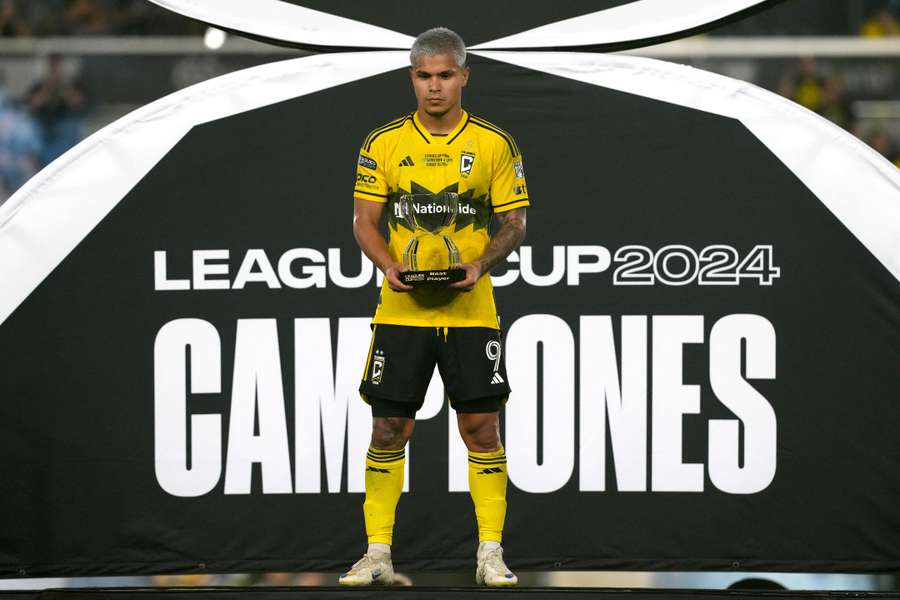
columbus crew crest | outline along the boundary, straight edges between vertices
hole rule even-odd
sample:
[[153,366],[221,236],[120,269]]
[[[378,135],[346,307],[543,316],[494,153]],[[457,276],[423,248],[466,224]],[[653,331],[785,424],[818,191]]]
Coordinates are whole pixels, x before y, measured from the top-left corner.
[[370,380],[372,384],[377,385],[381,383],[383,375],[385,363],[385,356],[379,351],[372,359],[372,366]]
[[467,178],[471,172],[475,159],[475,154],[471,152],[463,151],[460,156],[460,174],[462,178]]

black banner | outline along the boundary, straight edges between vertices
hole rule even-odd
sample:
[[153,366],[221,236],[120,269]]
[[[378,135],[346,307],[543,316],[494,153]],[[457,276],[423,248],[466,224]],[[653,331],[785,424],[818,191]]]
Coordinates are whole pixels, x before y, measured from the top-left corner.
[[[438,24],[433,13],[424,5],[406,0],[386,0],[375,3],[362,3],[349,0],[286,0],[293,4],[368,23],[415,37],[424,30],[438,25],[447,27],[457,32],[472,46],[542,26],[617,8],[636,8],[641,4],[652,4],[646,0],[570,0],[561,4],[507,0],[480,2],[476,0],[462,0],[456,4],[455,10],[441,16]],[[547,44],[542,47],[574,47],[607,51],[645,46],[680,38],[710,30],[725,24],[740,21],[780,3],[784,0],[747,1],[743,6],[732,5],[731,12],[684,26],[676,26],[665,32],[655,32],[612,43],[602,39],[601,32],[595,29],[598,39],[574,43],[562,37],[555,44]],[[645,18],[649,21],[664,22],[668,16],[665,11],[671,8],[681,25],[685,24],[686,11],[694,7],[667,7],[665,2],[655,2],[644,15],[635,14],[635,18]],[[528,45],[513,45],[505,47],[532,47]],[[710,11],[706,14],[714,15],[716,11]]]
[[[525,245],[494,275],[513,393],[503,419],[511,485],[504,548],[513,569],[709,569],[889,572],[900,567],[900,465],[897,351],[900,346],[900,286],[881,245],[898,189],[877,160],[826,129],[820,156],[852,152],[829,188],[821,170],[791,161],[811,150],[780,146],[771,124],[795,145],[819,134],[817,118],[776,107],[739,121],[712,107],[738,105],[742,96],[700,73],[611,56],[605,68],[583,66],[597,59],[568,55],[584,82],[474,56],[463,106],[511,131],[523,152],[532,202]],[[87,142],[69,164],[56,164],[2,208],[0,247],[6,254],[0,344],[4,376],[0,385],[0,577],[188,571],[340,570],[363,552],[363,470],[371,416],[356,394],[378,292],[377,275],[351,238],[352,185],[359,144],[372,128],[413,108],[407,72],[394,66],[305,92],[306,70],[320,79],[357,68],[352,55],[271,64],[163,101]],[[394,565],[405,570],[446,570],[472,567],[476,534],[463,450],[436,380],[409,448],[407,490],[399,504],[394,542]],[[864,222],[820,189],[842,191],[840,180],[856,186],[871,218]],[[651,97],[660,82],[666,93],[690,86],[704,110]],[[586,82],[590,72],[625,74],[621,88]],[[220,106],[237,107],[254,92],[272,96],[219,119]]]
[[[664,0],[571,0],[563,4],[498,0],[488,3],[471,0],[460,0],[448,14],[440,16],[441,25],[456,30],[472,49],[576,49],[609,52],[651,45],[707,31],[763,11],[784,0],[735,0],[725,3],[708,0],[680,6]],[[422,4],[405,0],[388,0],[376,3],[311,0],[257,0],[253,14],[209,0],[150,0],[168,9],[243,36],[273,44],[317,51],[340,51],[366,49],[406,49],[419,33],[436,25],[434,14]],[[292,27],[291,23],[302,23],[303,27]]]
[[334,2],[322,0],[287,0],[292,4],[367,23],[403,33],[414,37],[426,29],[439,25],[450,28],[460,34],[470,46],[541,26],[546,24],[628,4],[631,0],[572,0],[563,4],[553,4],[532,2],[524,3],[513,0],[503,0],[486,3],[475,0],[463,0],[451,11],[439,18],[440,23],[436,23],[434,12],[424,5],[404,0],[391,0],[375,3],[362,3],[345,0]]

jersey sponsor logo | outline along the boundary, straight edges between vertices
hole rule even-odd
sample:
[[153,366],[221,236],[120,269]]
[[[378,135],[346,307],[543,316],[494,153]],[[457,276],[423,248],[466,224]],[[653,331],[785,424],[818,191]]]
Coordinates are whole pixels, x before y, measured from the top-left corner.
[[411,157],[408,155],[399,163],[398,167],[410,166],[415,166],[415,164]]
[[381,383],[385,364],[385,357],[381,354],[376,354],[372,360],[372,371],[370,381],[373,385],[378,385]]
[[[411,207],[414,213],[425,215],[437,215],[451,212],[451,208],[446,204],[434,202],[426,204],[412,204]],[[476,214],[476,209],[470,205],[460,203],[458,207],[458,214],[468,215],[472,215]],[[403,219],[403,206],[398,202],[394,202],[393,206],[395,218]]]
[[460,174],[462,178],[467,178],[471,172],[475,159],[475,154],[471,152],[462,151],[460,157]]
[[523,184],[516,184],[513,189],[514,195],[521,195],[526,193],[526,186]]
[[361,154],[360,154],[358,158],[358,165],[359,165],[368,169],[375,170],[377,169],[377,162],[374,160]]
[[430,153],[424,155],[425,165],[427,167],[443,167],[452,163],[452,158],[449,154],[443,153]]
[[515,160],[513,164],[514,169],[516,177],[521,179],[525,177],[523,164],[521,160]]
[[[411,178],[409,188],[399,187],[395,192],[391,192],[389,202],[397,202],[397,197],[407,194],[433,195],[441,203],[445,203],[445,194],[457,194],[459,209],[455,223],[455,231],[461,231],[470,226],[476,231],[487,228],[491,220],[492,212],[489,195],[485,193],[478,194],[476,188],[470,188],[460,193],[459,188],[459,177],[453,172],[454,182],[442,190],[432,190]],[[392,231],[396,231],[398,226],[411,231],[411,226],[395,208],[389,212],[388,224]],[[422,205],[427,204],[428,200],[423,197],[421,201],[416,203]],[[443,218],[447,215],[434,213],[436,218]],[[427,214],[423,216],[427,219],[434,219]],[[405,216],[415,216],[411,214]]]

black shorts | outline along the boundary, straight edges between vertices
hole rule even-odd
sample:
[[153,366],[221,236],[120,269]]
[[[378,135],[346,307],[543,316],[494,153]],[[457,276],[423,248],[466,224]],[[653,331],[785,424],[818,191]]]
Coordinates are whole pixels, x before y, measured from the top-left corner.
[[373,408],[373,415],[378,417],[395,416],[413,417],[422,404],[436,364],[452,407],[458,412],[481,413],[498,411],[506,401],[510,392],[505,367],[500,330],[477,327],[424,327],[378,324],[373,326],[373,334],[364,374],[359,390],[360,394]]

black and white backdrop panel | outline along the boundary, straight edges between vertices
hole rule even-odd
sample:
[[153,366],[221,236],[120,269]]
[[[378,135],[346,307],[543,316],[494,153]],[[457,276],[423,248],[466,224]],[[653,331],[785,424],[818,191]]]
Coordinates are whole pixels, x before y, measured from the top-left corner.
[[[652,60],[586,54],[474,53],[464,106],[512,131],[523,151],[531,197],[528,239],[494,275],[513,393],[503,419],[511,482],[505,546],[514,567],[539,569],[764,569],[814,571],[889,571],[900,567],[900,464],[897,350],[900,346],[900,199],[897,170],[853,138],[810,113],[748,84]],[[0,572],[3,576],[161,572],[177,570],[337,570],[355,560],[365,545],[361,506],[370,414],[357,395],[380,278],[351,238],[352,188],[358,145],[370,129],[414,107],[402,51],[305,57],[241,71],[177,92],[107,127],[45,170],[0,209],[0,344],[4,376],[0,382]],[[399,507],[394,551],[398,568],[444,570],[470,566],[476,534],[466,480],[465,454],[435,378],[409,450],[407,488]]]

